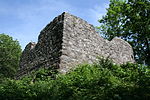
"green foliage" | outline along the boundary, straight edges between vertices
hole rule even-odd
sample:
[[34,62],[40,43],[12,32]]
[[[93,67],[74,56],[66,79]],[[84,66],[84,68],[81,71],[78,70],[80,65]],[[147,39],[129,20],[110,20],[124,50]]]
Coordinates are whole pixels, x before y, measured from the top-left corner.
[[21,48],[17,40],[13,40],[13,38],[9,36],[4,34],[0,34],[0,78],[5,77],[13,77],[15,74],[19,64],[19,60],[21,52]]
[[[6,79],[0,85],[0,99],[3,100],[12,100],[21,99],[34,100],[38,99],[45,100],[146,100],[150,99],[150,70],[148,66],[144,66],[136,64],[129,64],[131,63],[120,65],[116,65],[107,59],[105,60],[100,58],[100,60],[95,63],[91,65],[87,64],[79,65],[76,69],[71,72],[66,74],[67,75],[57,74],[56,76],[54,81],[54,79],[47,76],[50,71],[48,70],[41,69],[41,70],[33,74],[37,77],[36,78],[32,76],[24,77],[23,79],[19,80]],[[35,81],[32,80],[35,79]]]
[[126,40],[131,44],[133,48],[136,61],[139,63],[150,65],[150,1],[148,0],[110,0],[109,9],[108,7],[107,12],[105,16],[101,19],[98,21],[102,24],[100,25],[102,26],[98,27],[100,32],[104,38],[106,38],[110,40],[116,36],[121,37],[121,38]]
[[27,80],[29,76],[32,80],[31,82],[45,81],[52,80],[52,79],[56,79],[56,75],[58,74],[58,71],[55,69],[51,67],[47,68],[49,69],[41,68],[38,70],[34,71],[29,75],[22,78],[25,79],[27,78]]

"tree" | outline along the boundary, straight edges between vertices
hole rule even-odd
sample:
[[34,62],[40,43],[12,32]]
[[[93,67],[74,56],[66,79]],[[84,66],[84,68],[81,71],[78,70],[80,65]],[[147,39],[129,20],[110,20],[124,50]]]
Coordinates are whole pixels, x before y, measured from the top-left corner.
[[132,46],[134,51],[135,60],[139,63],[143,64],[150,65],[150,1],[148,0],[110,0],[109,9],[108,7],[107,12],[105,16],[101,19],[99,21],[101,24],[100,28],[99,26],[98,28],[103,37],[106,38],[110,40],[116,36],[120,37],[120,38],[124,39],[129,42]]
[[0,77],[13,77],[15,74],[17,70],[19,64],[19,60],[21,52],[21,46],[20,46],[18,41],[17,40],[13,40],[13,38],[9,36],[4,34],[0,34]]

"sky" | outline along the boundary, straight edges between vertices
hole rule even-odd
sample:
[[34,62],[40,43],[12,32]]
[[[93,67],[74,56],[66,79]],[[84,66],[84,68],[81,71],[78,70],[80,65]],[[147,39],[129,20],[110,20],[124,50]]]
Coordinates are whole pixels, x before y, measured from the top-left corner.
[[37,42],[38,36],[43,28],[56,17],[62,13],[65,12],[67,12],[74,15],[79,17],[87,21],[87,22],[96,26],[101,25],[98,23],[98,19],[102,18],[106,13],[106,8],[108,8],[109,2],[109,0],[0,0],[0,33],[4,33],[9,35],[18,40],[23,50],[25,48],[26,44],[28,44],[30,42]]

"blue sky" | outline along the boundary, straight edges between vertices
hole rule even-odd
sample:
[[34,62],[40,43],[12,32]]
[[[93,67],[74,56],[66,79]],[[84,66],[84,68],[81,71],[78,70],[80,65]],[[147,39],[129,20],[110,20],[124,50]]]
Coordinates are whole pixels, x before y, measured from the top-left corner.
[[108,8],[109,2],[109,0],[0,0],[0,33],[5,33],[13,37],[13,38],[18,40],[24,50],[25,45],[30,42],[37,42],[37,39],[40,32],[45,26],[57,16],[61,14],[63,12],[68,12],[81,18],[94,25],[94,26],[98,26],[99,24],[97,20],[103,16],[106,12],[106,8]]

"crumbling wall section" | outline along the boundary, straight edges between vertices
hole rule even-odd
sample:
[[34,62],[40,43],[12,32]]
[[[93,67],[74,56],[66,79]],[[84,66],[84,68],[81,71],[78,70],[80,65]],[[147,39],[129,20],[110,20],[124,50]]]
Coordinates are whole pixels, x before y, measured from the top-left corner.
[[115,38],[111,41],[106,40],[99,36],[100,35],[96,32],[94,27],[90,24],[80,18],[77,17],[68,13],[63,13],[57,17],[44,28],[41,32],[39,36],[37,44],[35,43],[29,43],[26,47],[22,54],[20,62],[20,68],[18,72],[18,77],[29,73],[33,70],[35,70],[41,67],[54,67],[58,69],[61,73],[65,73],[76,66],[77,64],[86,63],[91,63],[95,61],[97,56],[110,57],[108,58],[112,59],[115,63],[120,64],[128,62],[134,62],[133,53],[132,47],[125,41],[121,39],[117,38]]
[[99,36],[99,35],[95,30],[94,26],[79,18],[73,15],[71,15],[67,13],[64,17],[64,21],[63,38],[63,43],[61,61],[61,66],[60,70],[63,74],[64,73],[73,68],[78,64],[85,63],[91,63],[95,61],[98,56],[108,57],[118,64],[122,64],[128,62],[134,62],[133,55],[133,51],[131,46],[125,41],[121,39],[117,38],[115,38],[111,41],[106,40]]
[[37,44],[35,43],[30,42],[25,48],[22,54],[20,61],[20,66],[19,70],[17,74],[17,77],[22,76],[22,75],[30,73],[32,70],[36,70],[41,67],[48,67],[52,66],[56,68],[60,67],[59,66],[61,53],[62,44],[63,28],[63,14],[57,17],[44,28],[40,33]]

